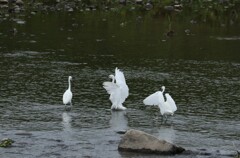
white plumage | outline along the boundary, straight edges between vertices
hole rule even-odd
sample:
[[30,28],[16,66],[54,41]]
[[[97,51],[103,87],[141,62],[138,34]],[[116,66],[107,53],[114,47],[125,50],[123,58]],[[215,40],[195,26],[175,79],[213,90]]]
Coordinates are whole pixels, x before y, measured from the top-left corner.
[[146,105],[155,105],[159,107],[161,115],[165,116],[167,120],[167,115],[173,115],[174,113],[177,109],[177,107],[174,100],[173,99],[168,93],[165,94],[166,100],[165,102],[164,95],[165,88],[166,87],[162,86],[162,91],[158,91],[152,94],[143,100],[143,103]]
[[111,75],[108,77],[112,79],[112,82],[105,82],[104,81],[103,86],[106,90],[109,95],[110,93],[110,97],[109,98],[112,104],[111,109],[116,110],[124,110],[127,108],[122,105],[128,96],[129,94],[129,89],[126,83],[126,81],[123,72],[116,68],[115,71],[115,76],[113,75]]
[[63,104],[65,105],[70,104],[71,107],[72,105],[72,100],[71,102],[72,98],[73,94],[72,95],[71,88],[71,83],[72,77],[70,76],[68,77],[68,81],[69,87],[68,88],[63,95]]
[[173,112],[174,113],[177,109],[177,107],[174,100],[173,99],[170,95],[171,94],[166,93],[165,95],[166,99],[166,102],[170,105]]

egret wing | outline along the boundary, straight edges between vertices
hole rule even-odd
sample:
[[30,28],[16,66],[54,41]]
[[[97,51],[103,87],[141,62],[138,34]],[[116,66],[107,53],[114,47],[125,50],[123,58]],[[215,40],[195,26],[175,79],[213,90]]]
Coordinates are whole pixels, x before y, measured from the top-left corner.
[[122,85],[120,86],[121,94],[121,103],[123,103],[129,95],[129,89],[127,85]]
[[129,89],[126,83],[126,82],[123,72],[121,71],[117,68],[115,70],[115,77],[116,83],[120,88],[121,94],[120,92],[121,98],[121,102],[120,100],[121,104],[126,100],[126,99],[129,95]]
[[120,105],[121,103],[121,93],[120,88],[115,88],[117,89],[114,89],[111,93],[109,98],[113,105]]
[[126,82],[123,72],[118,69],[117,67],[115,70],[115,75],[116,83],[119,84],[126,84]]
[[119,87],[115,84],[117,83],[109,82],[105,82],[104,81],[103,86],[107,92],[109,94],[111,94]]
[[165,94],[167,101],[171,107],[173,112],[175,112],[177,109],[177,107],[174,100],[173,99],[168,93]]
[[143,103],[146,105],[156,105],[163,104],[164,103],[164,99],[163,95],[161,91],[157,91],[159,92],[156,92],[152,94],[143,100]]
[[164,102],[164,104],[159,104],[160,111],[162,115],[172,115],[173,113],[172,109],[169,103],[168,102]]
[[104,81],[103,86],[106,90],[110,96],[109,98],[113,105],[118,105],[122,103],[121,90],[119,86],[115,83],[111,82],[105,82]]

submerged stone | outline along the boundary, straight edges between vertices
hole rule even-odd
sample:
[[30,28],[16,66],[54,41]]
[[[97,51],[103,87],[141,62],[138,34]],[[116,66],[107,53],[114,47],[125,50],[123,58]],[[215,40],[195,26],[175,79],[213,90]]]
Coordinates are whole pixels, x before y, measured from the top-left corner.
[[116,132],[118,134],[125,134],[127,132],[125,130],[121,130]]
[[8,4],[8,0],[0,0],[0,4]]
[[6,148],[12,146],[12,142],[13,143],[15,142],[11,139],[9,138],[5,138],[1,140],[0,143],[0,147]]
[[123,151],[139,152],[146,153],[159,154],[170,155],[182,153],[185,149],[181,147],[175,145],[164,140],[161,140],[151,135],[141,131],[135,130],[128,130],[122,138],[118,147],[118,150]]
[[165,10],[170,12],[173,11],[174,11],[174,7],[172,6],[164,6],[164,8]]
[[20,6],[24,4],[25,3],[21,0],[16,0],[16,4]]

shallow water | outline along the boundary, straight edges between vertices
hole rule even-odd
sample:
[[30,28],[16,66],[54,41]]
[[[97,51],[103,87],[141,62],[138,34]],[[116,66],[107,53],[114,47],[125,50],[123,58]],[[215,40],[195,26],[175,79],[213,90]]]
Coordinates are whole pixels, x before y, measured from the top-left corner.
[[[186,22],[176,22],[174,28],[176,33],[172,38],[164,37],[168,25],[165,19],[156,19],[150,20],[146,18],[123,18],[107,15],[96,16],[90,13],[86,15],[37,15],[33,17],[26,16],[21,18],[25,24],[20,24],[14,21],[1,22],[0,33],[0,138],[8,137],[15,140],[14,147],[5,149],[0,147],[0,157],[140,157],[156,157],[152,155],[142,155],[122,152],[118,152],[117,147],[122,135],[115,132],[130,129],[139,129],[176,144],[190,150],[206,150],[213,155],[200,155],[196,157],[213,157],[220,153],[221,157],[233,153],[240,148],[240,120],[239,116],[240,110],[240,82],[239,29],[231,28],[213,28],[207,25],[190,25]],[[108,99],[108,95],[102,87],[102,82],[109,80],[108,75],[114,72],[115,67],[119,67],[124,72],[130,91],[130,95],[124,104],[128,109],[123,112],[114,112],[110,110],[111,105]],[[179,110],[168,120],[167,124],[161,124],[161,119],[158,107],[148,107],[143,105],[142,100],[150,94],[160,89],[162,85],[166,85],[166,91],[174,98]],[[71,112],[65,112],[62,103],[62,95],[67,87],[67,79],[70,74],[73,78],[72,84],[73,100],[73,108]],[[184,29],[191,29],[191,35],[185,35]],[[15,35],[10,31],[13,27],[18,30]]]

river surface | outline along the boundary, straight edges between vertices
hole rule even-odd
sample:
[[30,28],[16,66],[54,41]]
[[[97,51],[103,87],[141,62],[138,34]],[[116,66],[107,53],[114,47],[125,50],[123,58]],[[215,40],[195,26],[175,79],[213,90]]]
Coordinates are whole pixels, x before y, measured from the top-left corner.
[[[240,148],[240,54],[240,33],[239,26],[229,26],[221,27],[204,24],[191,24],[189,20],[180,19],[173,21],[171,26],[174,33],[172,37],[165,36],[169,28],[168,20],[163,18],[154,18],[134,16],[129,17],[110,14],[84,13],[72,14],[64,13],[38,13],[40,14],[4,18],[0,19],[0,139],[7,137],[15,141],[12,148],[0,148],[0,157],[7,158],[40,158],[49,157],[53,158],[68,157],[100,157],[109,158],[156,157],[156,155],[146,155],[123,152],[119,152],[117,148],[122,135],[116,132],[131,129],[138,129],[193,151],[206,151],[212,154],[194,155],[199,157],[227,157]],[[102,86],[102,82],[111,80],[107,77],[114,72],[115,66],[123,71],[131,93],[124,104],[128,110],[116,112],[110,110],[111,105],[108,95]],[[178,108],[174,116],[169,119],[166,124],[162,124],[159,109],[155,107],[144,106],[142,102],[145,97],[159,90],[163,84],[174,99]],[[61,97],[68,86],[67,80],[70,75],[72,76],[73,107],[71,112],[65,112]],[[179,156],[164,156],[167,157],[188,157],[187,155]]]

